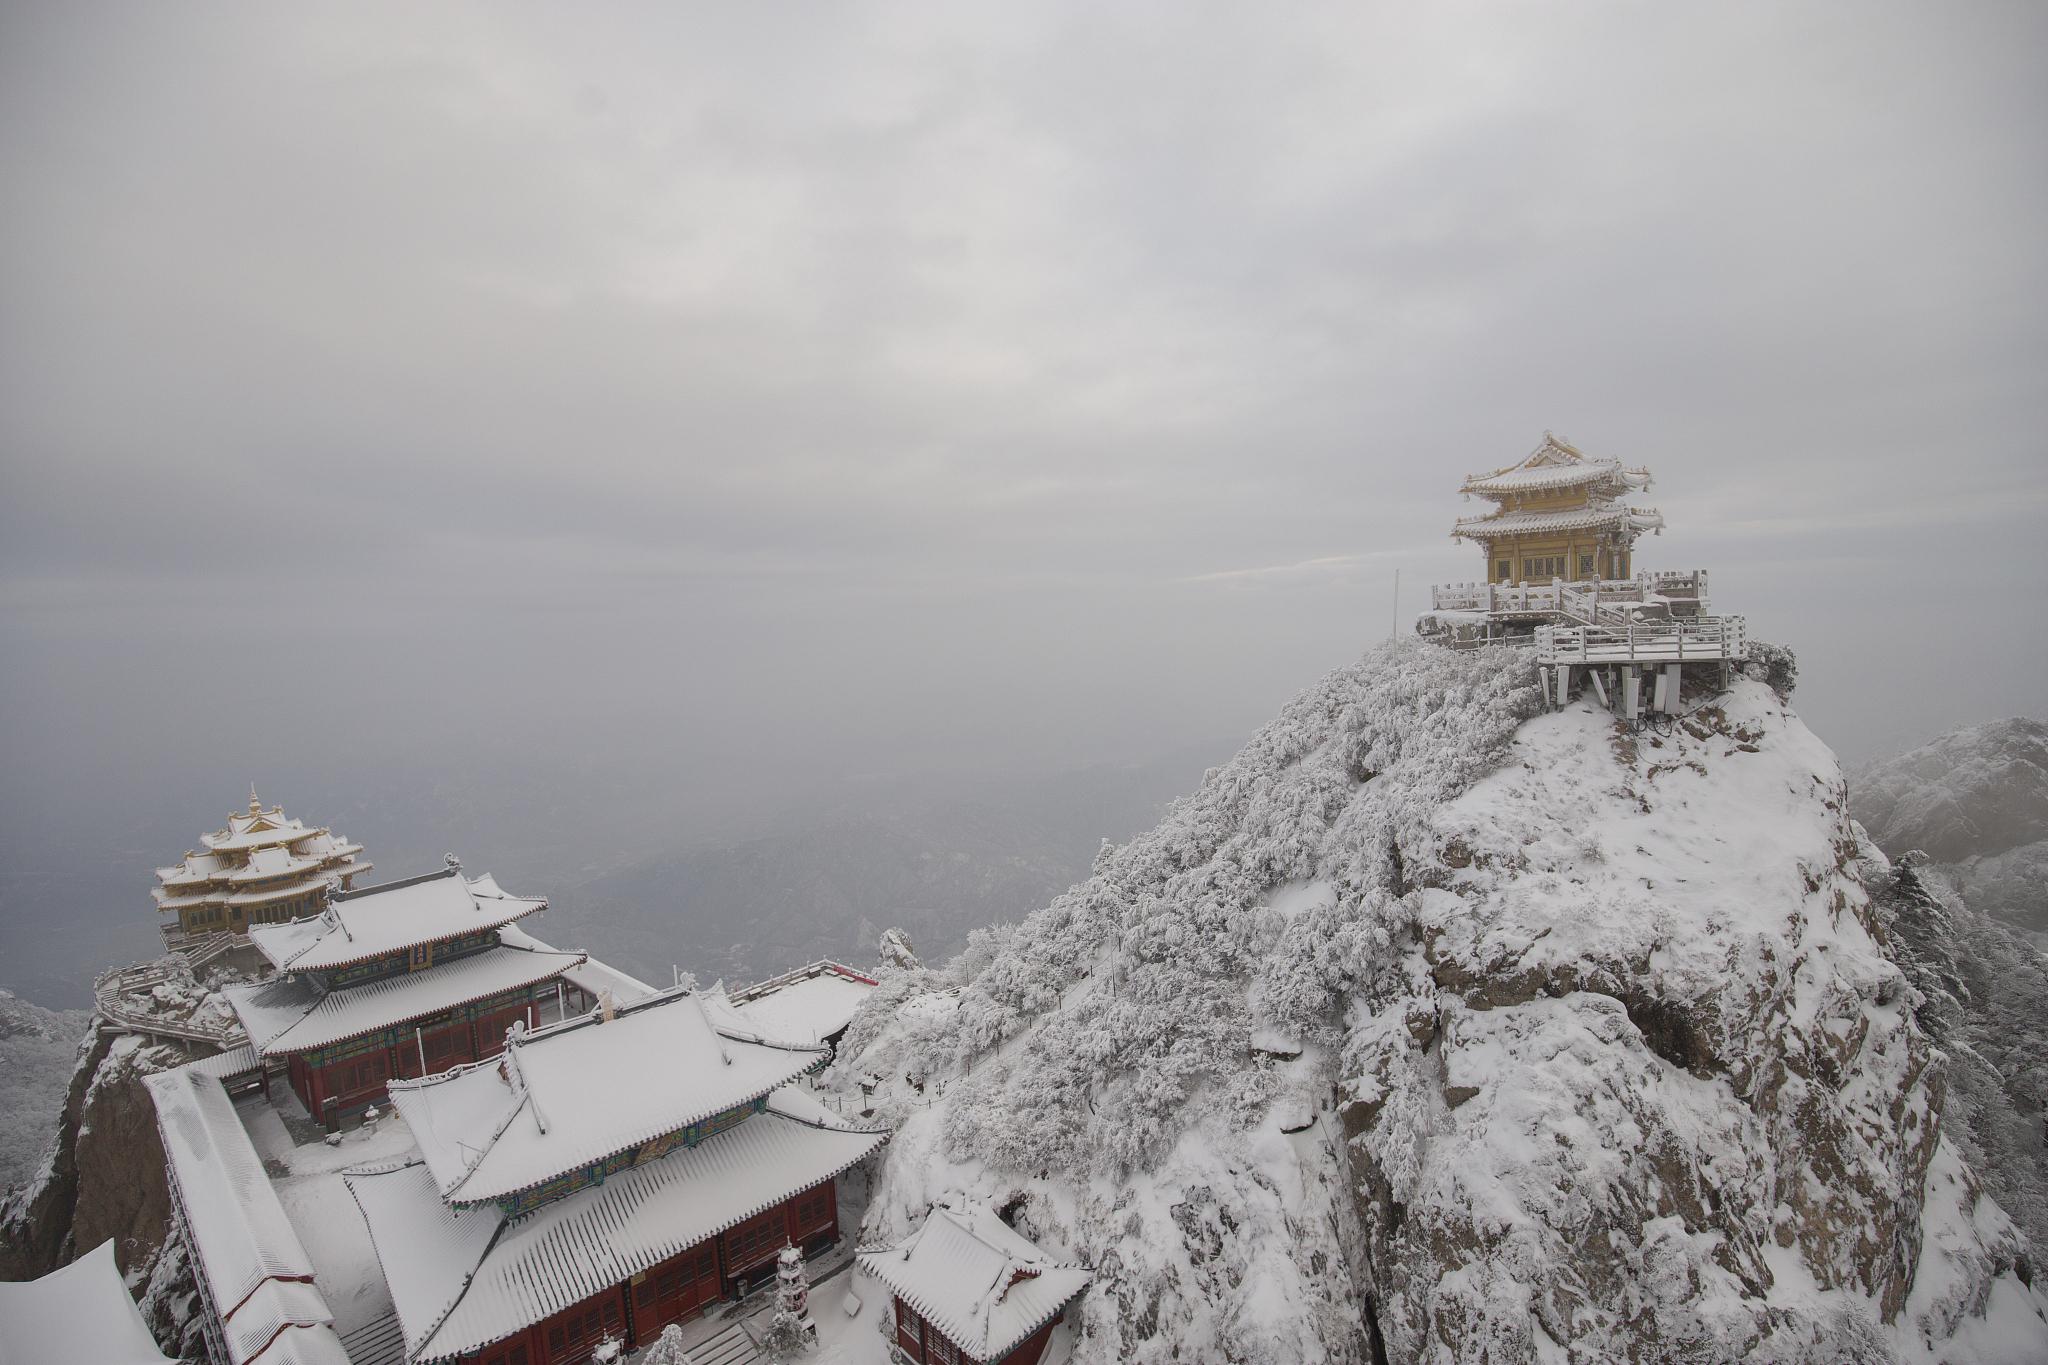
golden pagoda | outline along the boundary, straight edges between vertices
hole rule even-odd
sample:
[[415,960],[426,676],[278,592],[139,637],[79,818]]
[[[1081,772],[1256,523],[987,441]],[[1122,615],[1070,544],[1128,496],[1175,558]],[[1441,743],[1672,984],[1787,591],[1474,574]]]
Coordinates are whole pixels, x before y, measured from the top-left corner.
[[1633,572],[1633,546],[1644,531],[1661,532],[1665,522],[1657,510],[1632,506],[1626,499],[1651,485],[1648,469],[1624,467],[1618,459],[1593,459],[1547,431],[1537,449],[1518,463],[1465,479],[1459,491],[1492,500],[1494,511],[1456,521],[1451,535],[1480,543],[1485,554],[1484,575],[1476,582],[1432,586],[1430,610],[1417,617],[1416,630],[1425,641],[1460,649],[1492,646],[1532,648],[1545,698],[1561,707],[1584,685],[1627,721],[1678,714],[1688,677],[1726,689],[1733,665],[1747,656],[1745,619],[1711,614],[1705,570]]
[[1651,485],[1649,470],[1625,468],[1619,459],[1593,459],[1547,431],[1540,445],[1522,461],[1485,474],[1467,476],[1459,491],[1494,501],[1493,512],[1456,521],[1451,536],[1480,543],[1486,560],[1481,582],[1505,584],[1625,580],[1631,576],[1633,543],[1645,531],[1661,531],[1664,521],[1656,510],[1631,507],[1623,499]]
[[230,813],[225,828],[200,837],[201,849],[188,851],[177,864],[157,869],[152,895],[164,920],[160,926],[168,946],[179,950],[195,939],[218,933],[243,934],[250,925],[280,922],[313,914],[325,907],[330,883],[347,890],[350,880],[373,865],[358,859],[362,846],[323,827],[310,827],[297,818],[287,818],[280,806],[263,807],[252,788],[248,811]]

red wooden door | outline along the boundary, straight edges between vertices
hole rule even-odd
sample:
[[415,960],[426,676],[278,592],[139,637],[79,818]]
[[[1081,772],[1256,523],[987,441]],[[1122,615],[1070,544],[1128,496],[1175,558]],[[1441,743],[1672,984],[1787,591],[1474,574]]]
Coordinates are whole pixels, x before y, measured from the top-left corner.
[[649,1271],[633,1287],[634,1330],[637,1344],[646,1346],[669,1324],[687,1319],[706,1304],[718,1298],[721,1290],[716,1241],[708,1241]]
[[719,1237],[724,1263],[724,1274],[728,1280],[741,1279],[774,1259],[788,1242],[789,1204],[785,1202],[730,1229]]
[[586,1365],[595,1349],[608,1335],[622,1340],[624,1336],[621,1289],[614,1287],[569,1309],[544,1323],[540,1332],[545,1348],[544,1365]]

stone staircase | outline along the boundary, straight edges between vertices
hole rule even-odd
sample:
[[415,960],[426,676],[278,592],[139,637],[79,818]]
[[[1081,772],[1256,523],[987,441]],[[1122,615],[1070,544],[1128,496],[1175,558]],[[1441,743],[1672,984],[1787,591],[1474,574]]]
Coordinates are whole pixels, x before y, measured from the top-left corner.
[[360,1326],[342,1337],[342,1344],[351,1365],[405,1365],[405,1351],[402,1332],[394,1312]]
[[756,1365],[763,1360],[753,1340],[746,1332],[742,1324],[735,1322],[719,1333],[688,1348],[686,1358],[693,1365]]

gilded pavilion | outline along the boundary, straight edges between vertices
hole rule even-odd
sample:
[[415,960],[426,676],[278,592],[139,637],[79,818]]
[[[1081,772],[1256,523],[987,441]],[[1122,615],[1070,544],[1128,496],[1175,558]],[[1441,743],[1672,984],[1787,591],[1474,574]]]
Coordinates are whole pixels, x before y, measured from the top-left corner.
[[1422,638],[1454,648],[1497,646],[1532,648],[1547,701],[1561,706],[1583,687],[1628,721],[1679,712],[1688,674],[1726,686],[1732,666],[1747,655],[1744,618],[1711,614],[1706,571],[1634,571],[1633,546],[1644,532],[1662,533],[1664,516],[1627,500],[1650,486],[1651,473],[1613,458],[1592,458],[1548,431],[1534,451],[1515,464],[1465,478],[1459,492],[1491,500],[1493,510],[1456,521],[1452,538],[1478,542],[1485,558],[1477,581],[1433,586],[1431,609],[1416,620]]
[[231,812],[223,829],[200,836],[201,850],[188,850],[178,864],[156,869],[157,886],[151,892],[163,919],[160,927],[167,944],[175,950],[214,933],[244,934],[251,925],[278,923],[324,910],[330,883],[347,889],[354,877],[370,870],[373,864],[359,859],[363,846],[324,827],[310,827],[297,818],[287,818],[280,806],[263,807],[252,788],[247,812]]
[[1459,492],[1489,499],[1496,505],[1490,513],[1460,519],[1452,529],[1452,537],[1478,542],[1485,557],[1483,581],[1495,583],[1538,583],[1629,579],[1634,543],[1644,531],[1660,532],[1665,522],[1657,510],[1632,507],[1624,499],[1651,486],[1647,468],[1625,468],[1619,459],[1592,459],[1547,431],[1538,447],[1520,462],[1465,479]]

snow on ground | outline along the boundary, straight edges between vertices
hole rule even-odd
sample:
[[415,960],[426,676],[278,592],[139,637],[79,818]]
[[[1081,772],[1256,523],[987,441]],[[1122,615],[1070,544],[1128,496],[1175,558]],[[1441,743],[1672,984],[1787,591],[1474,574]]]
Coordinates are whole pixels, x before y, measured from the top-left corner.
[[335,1147],[320,1141],[297,1147],[271,1104],[259,1095],[238,1102],[237,1111],[272,1176],[272,1185],[313,1265],[317,1285],[336,1321],[336,1330],[345,1335],[394,1311],[363,1217],[340,1176],[345,1169],[397,1160],[417,1153],[412,1136],[394,1112],[371,1129],[366,1126],[346,1130]]

